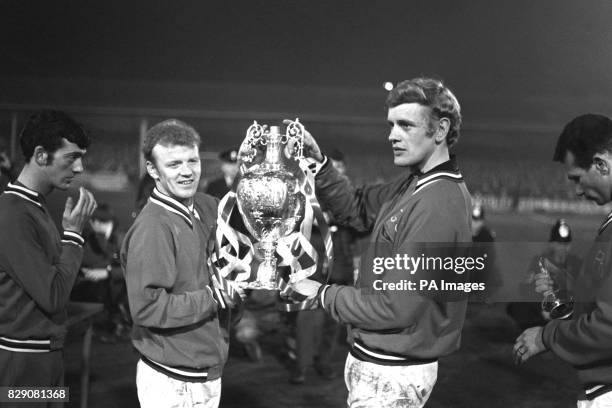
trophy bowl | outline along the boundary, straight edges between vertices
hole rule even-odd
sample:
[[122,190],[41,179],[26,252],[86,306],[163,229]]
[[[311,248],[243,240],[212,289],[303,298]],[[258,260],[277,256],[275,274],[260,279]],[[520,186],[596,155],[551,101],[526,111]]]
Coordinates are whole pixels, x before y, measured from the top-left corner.
[[[259,243],[260,248],[263,252],[263,260],[259,266],[255,280],[247,283],[245,287],[251,289],[277,289],[277,260],[275,255],[278,241],[294,232],[304,217],[305,197],[300,188],[300,181],[295,172],[290,171],[290,166],[284,162],[284,146],[292,135],[281,136],[278,126],[273,126],[269,129],[259,126],[256,122],[249,129],[240,151],[241,169],[241,177],[236,188],[236,201],[243,221],[248,231]],[[261,156],[260,162],[255,164],[257,156]]]

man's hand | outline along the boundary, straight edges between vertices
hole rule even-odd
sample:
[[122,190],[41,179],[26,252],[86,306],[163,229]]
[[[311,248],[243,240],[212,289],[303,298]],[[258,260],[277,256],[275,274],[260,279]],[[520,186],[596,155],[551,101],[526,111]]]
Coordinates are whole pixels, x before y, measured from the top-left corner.
[[540,272],[534,276],[534,288],[535,292],[542,294],[546,294],[552,292],[554,283],[549,274]]
[[546,348],[542,340],[542,335],[543,327],[539,326],[526,329],[516,340],[513,349],[514,359],[515,363],[520,365],[532,357],[545,351]]
[[107,269],[105,268],[81,268],[81,270],[86,280],[91,281],[97,282],[108,278],[109,277],[109,273]]
[[317,294],[319,289],[322,284],[316,281],[308,279],[303,279],[298,281],[290,283],[290,287],[296,292],[308,298],[314,298]]
[[68,197],[63,214],[62,226],[64,230],[75,232],[80,234],[97,205],[93,194],[83,187],[79,187],[79,198],[75,206],[72,197]]
[[[313,137],[309,132],[305,130],[304,133],[304,140],[303,153],[304,157],[313,159],[319,162],[323,162],[323,155],[317,143]],[[295,146],[295,140],[290,140],[287,144],[287,151],[292,152]],[[285,119],[282,124],[288,125],[293,121]]]

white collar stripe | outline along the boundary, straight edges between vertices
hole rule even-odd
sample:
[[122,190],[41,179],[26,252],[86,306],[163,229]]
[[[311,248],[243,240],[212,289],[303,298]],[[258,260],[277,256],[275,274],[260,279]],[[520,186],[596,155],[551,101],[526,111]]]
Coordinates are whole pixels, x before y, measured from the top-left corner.
[[31,198],[27,196],[26,195],[16,191],[12,191],[7,188],[4,192],[8,194],[13,194],[22,198],[36,205],[41,208],[42,208],[42,204],[38,201]]
[[456,179],[462,179],[462,175],[461,173],[441,172],[437,172],[435,173],[419,179],[417,182],[417,186],[419,186],[426,183],[431,180],[440,177],[448,177]]
[[174,207],[178,210],[185,213],[185,215],[189,216],[190,212],[189,208],[178,201],[165,194],[160,192],[157,188],[155,188],[152,193],[151,195],[160,200],[165,202],[167,204]]
[[182,217],[190,226],[190,227],[194,227],[191,220],[188,215],[187,215],[174,207],[152,196],[151,195],[150,200],[150,201],[164,208],[169,211],[174,213]]
[[415,194],[424,188],[434,183],[443,179],[451,179],[452,181],[459,182],[463,180],[461,173],[439,172],[434,174],[433,174],[422,179],[417,181],[415,189],[413,195]]
[[26,187],[21,186],[13,184],[14,183],[8,183],[7,188],[14,189],[18,190],[28,195],[33,199],[39,200],[39,193]]

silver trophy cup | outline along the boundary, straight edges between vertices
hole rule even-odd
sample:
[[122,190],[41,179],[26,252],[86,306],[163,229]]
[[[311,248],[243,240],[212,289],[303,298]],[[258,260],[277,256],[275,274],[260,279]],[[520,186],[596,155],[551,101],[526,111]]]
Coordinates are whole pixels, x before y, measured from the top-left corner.
[[[290,162],[300,157],[301,153],[304,128],[297,119],[289,125],[285,134],[281,135],[279,127],[273,125],[268,129],[255,123],[249,128],[239,153],[242,175],[236,189],[236,199],[242,219],[250,234],[258,241],[263,254],[263,259],[257,271],[256,279],[248,283],[246,287],[252,289],[277,289],[277,259],[275,255],[278,241],[292,233],[299,225],[304,215],[305,197],[300,188],[300,182],[297,171],[291,169]],[[284,148],[290,140],[297,148],[297,153],[289,152]]]

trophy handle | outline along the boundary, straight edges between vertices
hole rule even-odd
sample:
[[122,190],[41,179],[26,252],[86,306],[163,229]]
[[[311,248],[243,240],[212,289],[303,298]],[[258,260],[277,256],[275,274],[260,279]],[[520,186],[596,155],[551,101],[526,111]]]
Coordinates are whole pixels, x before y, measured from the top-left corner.
[[295,121],[291,121],[286,128],[285,139],[283,142],[286,143],[290,141],[294,141],[296,146],[297,150],[294,155],[296,160],[302,159],[304,158],[303,153],[304,137],[305,131],[305,127],[299,122],[299,118],[296,118]]
[[246,164],[252,162],[257,153],[255,147],[257,143],[261,142],[265,131],[265,127],[258,124],[256,120],[247,130],[245,138],[242,143],[239,150],[239,158],[241,163],[240,168],[240,175],[244,174],[246,170]]
[[250,143],[257,142],[259,138],[260,139],[264,132],[264,128],[255,121],[254,121],[252,125],[247,129],[246,136],[247,141],[252,142]]

